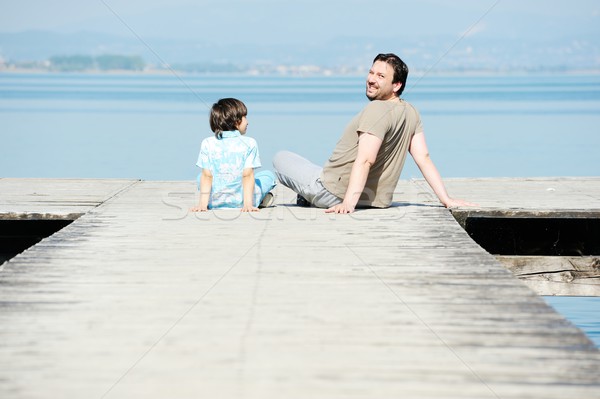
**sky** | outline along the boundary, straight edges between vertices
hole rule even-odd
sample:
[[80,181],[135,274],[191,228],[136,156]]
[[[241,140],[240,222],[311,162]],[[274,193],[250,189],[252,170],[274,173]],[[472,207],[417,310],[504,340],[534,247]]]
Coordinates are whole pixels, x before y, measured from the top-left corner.
[[284,2],[277,0],[195,0],[52,0],[0,0],[0,32],[15,32],[34,29],[67,32],[87,30],[126,35],[131,34],[125,23],[141,36],[179,38],[194,36],[216,36],[235,41],[242,39],[271,43],[281,41],[306,40],[326,40],[341,36],[358,36],[365,35],[382,36],[392,34],[409,35],[452,34],[458,36],[482,18],[471,34],[505,35],[519,37],[546,35],[599,35],[600,2],[592,0],[551,1],[535,0],[462,0],[446,1],[424,0],[418,1],[380,0],[375,2],[366,0],[299,0],[295,2]]
[[[139,42],[151,48],[159,40],[183,40],[229,46],[228,51],[234,60],[236,52],[256,53],[263,57],[274,46],[287,46],[292,50],[303,50],[309,55],[317,45],[323,51],[334,53],[344,47],[345,57],[353,57],[352,43],[370,48],[385,47],[391,43],[400,48],[406,43],[414,46],[420,40],[439,40],[440,47],[434,58],[460,41],[478,40],[480,44],[496,41],[515,41],[507,48],[518,47],[520,52],[537,51],[544,46],[562,46],[562,50],[555,52],[557,56],[566,56],[583,44],[582,54],[591,54],[592,60],[600,66],[600,48],[596,44],[600,38],[600,3],[596,0],[547,1],[539,0],[423,0],[419,1],[397,0],[334,0],[300,0],[293,2],[274,0],[120,0],[0,0],[0,33],[13,33],[33,30],[67,34],[82,32],[95,32],[114,35]],[[194,51],[193,47],[181,47],[177,52]],[[168,57],[168,46],[162,46],[160,51]],[[3,50],[0,42],[0,57]],[[506,52],[506,46],[499,52]]]

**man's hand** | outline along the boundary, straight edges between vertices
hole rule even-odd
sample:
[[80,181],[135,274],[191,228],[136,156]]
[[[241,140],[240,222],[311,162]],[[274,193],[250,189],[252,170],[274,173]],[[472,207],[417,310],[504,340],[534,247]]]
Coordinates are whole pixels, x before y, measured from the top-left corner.
[[461,199],[448,198],[445,203],[442,204],[447,208],[458,207],[471,206],[479,206],[478,204],[469,202]]
[[333,213],[346,214],[354,212],[355,207],[350,205],[343,202],[341,203],[333,206],[324,211],[326,212],[324,213]]

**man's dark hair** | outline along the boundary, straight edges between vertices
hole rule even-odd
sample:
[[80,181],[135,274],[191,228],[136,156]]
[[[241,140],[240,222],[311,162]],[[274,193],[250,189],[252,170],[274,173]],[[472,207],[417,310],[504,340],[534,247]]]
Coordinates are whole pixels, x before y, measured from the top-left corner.
[[393,67],[394,73],[393,79],[392,83],[402,83],[401,87],[396,94],[399,96],[401,95],[405,87],[409,71],[407,65],[396,55],[392,53],[377,54],[373,62],[380,61],[385,62],[389,65]]
[[215,134],[217,138],[221,138],[223,131],[235,131],[245,115],[247,117],[247,108],[243,102],[234,98],[224,98],[213,104],[211,109],[209,121],[211,129]]

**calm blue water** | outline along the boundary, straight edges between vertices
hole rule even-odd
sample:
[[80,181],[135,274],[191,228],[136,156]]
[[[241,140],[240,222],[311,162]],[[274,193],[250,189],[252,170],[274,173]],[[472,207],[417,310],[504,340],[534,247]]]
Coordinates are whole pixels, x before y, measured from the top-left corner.
[[[0,74],[0,175],[10,177],[140,178],[150,180],[193,180],[197,172],[195,166],[200,140],[211,134],[208,125],[208,112],[212,103],[222,97],[238,97],[249,107],[249,135],[258,140],[264,167],[269,168],[273,154],[280,149],[291,149],[321,164],[326,160],[348,120],[365,105],[364,77],[262,77],[242,76],[180,77],[174,76],[55,74]],[[460,177],[600,176],[600,76],[566,75],[524,75],[520,76],[431,76],[409,78],[404,97],[421,111],[430,151],[443,177]],[[600,298],[547,298],[548,302],[582,328],[600,347]],[[418,169],[408,160],[401,178],[420,177]]]

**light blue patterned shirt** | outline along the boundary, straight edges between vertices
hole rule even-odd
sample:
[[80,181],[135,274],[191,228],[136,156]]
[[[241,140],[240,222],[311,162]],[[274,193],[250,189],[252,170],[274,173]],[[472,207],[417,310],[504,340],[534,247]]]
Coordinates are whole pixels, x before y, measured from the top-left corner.
[[[244,136],[238,131],[226,131],[222,133],[222,138],[218,139],[214,136],[204,139],[201,144],[201,148],[197,163],[200,168],[210,170],[213,176],[211,193],[208,206],[212,209],[217,208],[242,208],[243,202],[242,171],[247,168],[257,168],[261,166],[257,144],[254,139]],[[260,192],[255,186],[253,204],[257,205],[260,198]]]

